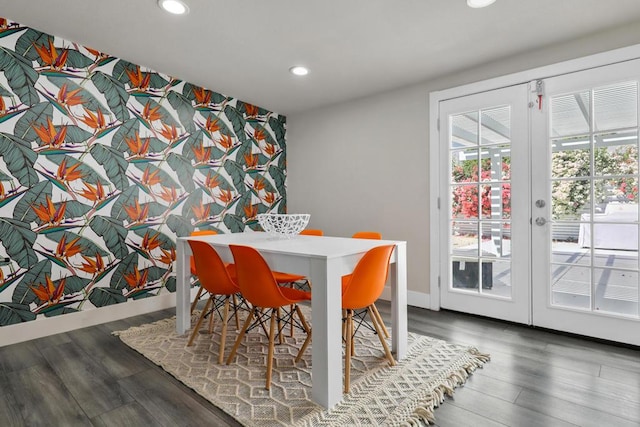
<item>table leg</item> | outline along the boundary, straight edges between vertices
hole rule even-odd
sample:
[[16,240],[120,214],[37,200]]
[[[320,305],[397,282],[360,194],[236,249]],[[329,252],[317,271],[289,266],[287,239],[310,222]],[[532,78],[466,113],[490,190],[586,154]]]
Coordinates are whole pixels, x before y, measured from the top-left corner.
[[341,282],[336,259],[311,259],[311,283],[313,284],[312,301],[312,400],[326,408],[331,408],[342,400],[342,346],[341,323]]
[[406,245],[400,244],[396,246],[396,262],[391,265],[390,280],[391,286],[392,324],[392,349],[395,353],[397,360],[403,359],[406,355],[407,349],[408,331],[407,316],[407,282],[406,259]]
[[177,334],[181,335],[191,328],[190,313],[190,282],[189,277],[190,273],[189,268],[189,261],[190,251],[188,243],[183,240],[178,240],[176,244],[176,330]]

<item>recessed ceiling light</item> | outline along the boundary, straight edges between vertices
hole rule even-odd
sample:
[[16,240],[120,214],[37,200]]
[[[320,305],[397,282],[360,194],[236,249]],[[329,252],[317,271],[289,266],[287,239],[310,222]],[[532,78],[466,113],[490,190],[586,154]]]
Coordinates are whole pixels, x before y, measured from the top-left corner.
[[189,10],[187,5],[183,2],[179,0],[158,0],[159,6],[164,10],[170,13],[180,15],[188,13]]
[[490,5],[494,3],[496,1],[494,0],[467,0],[467,5],[472,8],[482,8]]
[[310,72],[309,71],[306,67],[302,66],[294,66],[289,69],[289,71],[293,74],[299,76],[303,76],[308,74]]

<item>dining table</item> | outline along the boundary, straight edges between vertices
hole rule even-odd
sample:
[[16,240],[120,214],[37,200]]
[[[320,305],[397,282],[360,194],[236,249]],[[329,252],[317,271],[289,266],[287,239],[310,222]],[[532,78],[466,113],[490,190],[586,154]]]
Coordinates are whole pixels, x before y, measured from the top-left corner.
[[216,250],[225,262],[234,262],[228,245],[240,245],[251,246],[260,252],[272,270],[303,275],[308,278],[312,286],[311,308],[312,322],[311,368],[312,372],[311,399],[325,408],[331,408],[343,400],[341,278],[352,272],[359,259],[370,249],[377,246],[392,244],[396,246],[390,259],[388,283],[391,303],[391,345],[396,359],[401,360],[406,356],[408,335],[407,316],[407,270],[406,266],[407,252],[405,241],[360,239],[340,237],[296,235],[288,238],[263,232],[246,232],[177,238],[176,257],[176,328],[177,334],[184,334],[191,328],[190,303],[192,296],[189,262],[191,253],[188,241],[194,240],[207,242]]

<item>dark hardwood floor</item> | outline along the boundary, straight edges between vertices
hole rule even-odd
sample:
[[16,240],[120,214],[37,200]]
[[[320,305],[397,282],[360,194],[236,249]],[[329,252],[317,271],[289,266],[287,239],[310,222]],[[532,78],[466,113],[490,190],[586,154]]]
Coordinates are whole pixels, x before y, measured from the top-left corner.
[[[409,328],[411,332],[429,335],[456,343],[472,345],[491,355],[491,361],[472,375],[464,386],[457,389],[453,398],[448,398],[435,413],[437,426],[640,426],[640,351],[482,318],[444,311],[438,312],[409,308]],[[172,309],[0,348],[0,426],[217,426],[235,426],[239,424],[159,368],[112,336],[111,332],[173,315]],[[389,305],[383,302],[378,305],[383,316],[389,316]]]

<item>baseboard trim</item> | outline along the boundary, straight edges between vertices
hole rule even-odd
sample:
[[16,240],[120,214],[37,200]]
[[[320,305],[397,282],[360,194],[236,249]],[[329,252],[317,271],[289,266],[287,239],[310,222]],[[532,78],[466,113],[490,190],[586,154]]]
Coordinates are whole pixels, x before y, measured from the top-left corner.
[[[430,295],[422,292],[418,292],[409,290],[407,293],[407,305],[421,308],[430,309]],[[380,297],[381,300],[390,301],[391,299],[391,291],[389,286],[385,286],[385,287]]]
[[109,306],[43,319],[17,324],[0,327],[0,347],[66,332],[73,330],[139,315],[176,306],[176,295],[172,293]]

